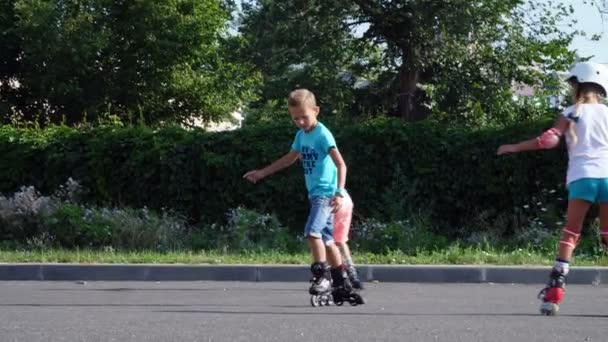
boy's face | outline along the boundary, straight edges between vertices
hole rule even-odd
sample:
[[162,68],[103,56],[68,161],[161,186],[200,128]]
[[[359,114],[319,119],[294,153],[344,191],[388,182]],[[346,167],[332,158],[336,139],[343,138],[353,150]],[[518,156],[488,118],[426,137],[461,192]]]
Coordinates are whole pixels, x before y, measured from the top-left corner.
[[307,105],[302,105],[304,106],[288,107],[288,109],[291,115],[292,119],[298,128],[301,128],[308,132],[316,125],[317,121],[317,116],[319,112],[319,107],[315,106]]

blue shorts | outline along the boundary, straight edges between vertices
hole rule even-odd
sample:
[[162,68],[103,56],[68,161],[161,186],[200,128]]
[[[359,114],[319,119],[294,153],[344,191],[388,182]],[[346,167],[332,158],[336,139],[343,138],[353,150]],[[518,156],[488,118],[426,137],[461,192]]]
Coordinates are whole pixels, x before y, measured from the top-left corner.
[[583,178],[574,181],[568,184],[568,200],[578,199],[590,202],[595,202],[604,203],[608,202],[608,178]]
[[304,231],[306,237],[310,236],[322,239],[325,244],[328,245],[334,243],[333,236],[333,218],[334,216],[332,212],[333,209],[330,205],[330,198],[326,197],[314,197],[310,199],[311,210]]

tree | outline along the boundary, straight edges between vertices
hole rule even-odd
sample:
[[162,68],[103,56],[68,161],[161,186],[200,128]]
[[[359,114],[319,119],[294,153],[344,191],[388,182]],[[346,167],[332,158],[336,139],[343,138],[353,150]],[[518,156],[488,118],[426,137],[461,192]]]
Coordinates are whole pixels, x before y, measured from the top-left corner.
[[0,2],[0,46],[2,47],[0,50],[0,114],[0,119],[4,117],[8,118],[12,112],[12,107],[22,103],[21,95],[19,89],[15,88],[15,75],[20,73],[21,65],[18,61],[20,53],[20,42],[19,37],[12,32],[12,28],[14,27],[16,20],[14,9],[14,0],[4,0]]
[[[402,0],[384,1],[370,0],[326,1],[282,1],[264,0],[249,8],[246,14],[242,31],[252,47],[253,63],[261,69],[265,79],[283,87],[297,83],[289,66],[307,66],[306,73],[301,73],[300,83],[323,81],[346,71],[357,78],[366,80],[367,86],[362,89],[354,89],[352,84],[341,85],[351,103],[348,108],[357,108],[368,99],[381,98],[373,101],[389,115],[395,114],[409,121],[425,118],[429,111],[425,107],[432,107],[433,112],[470,122],[482,115],[493,117],[504,117],[505,108],[512,106],[512,83],[527,83],[543,80],[545,71],[565,69],[575,56],[567,49],[573,34],[561,32],[558,25],[572,10],[558,3],[517,0],[498,1],[486,0],[467,1],[463,0]],[[261,98],[274,98],[272,92],[264,92]]]
[[519,85],[531,86],[540,94],[555,86],[555,71],[567,70],[576,59],[576,54],[568,49],[575,32],[564,32],[560,24],[574,12],[571,7],[558,4],[529,2],[520,4],[508,12],[508,16],[494,18],[484,25],[479,25],[463,40],[444,41],[442,49],[431,65],[433,71],[434,103],[445,116],[446,121],[477,125],[489,123],[508,123],[534,117],[530,113],[538,109],[538,104],[531,106],[513,99],[514,88]]
[[[253,99],[252,87],[257,83],[256,75],[248,65],[232,61],[222,42],[228,38],[225,32],[230,10],[219,0],[41,0],[37,1],[14,0],[3,2],[6,11],[1,14],[7,18],[2,37],[13,50],[2,54],[2,85],[0,96],[11,104],[25,120],[65,121],[73,123],[86,119],[90,121],[111,114],[133,121],[144,120],[149,123],[168,121],[184,121],[192,117],[199,117],[206,121],[217,120],[227,115],[244,101]],[[5,80],[16,80],[19,86],[8,87]],[[11,95],[13,91],[19,94],[19,102]]]
[[345,5],[342,0],[260,0],[244,2],[239,32],[246,44],[240,55],[244,60],[253,63],[261,73],[264,81],[261,90],[261,101],[255,106],[267,108],[269,103],[277,103],[283,107],[288,91],[299,86],[311,89],[316,94],[323,114],[339,115],[352,110],[356,95],[355,82],[370,70],[369,65],[380,60],[370,59],[372,47],[352,34],[354,23],[347,20],[354,7]]
[[591,0],[590,3],[595,6],[602,15],[608,15],[608,0]]
[[[514,81],[522,81],[514,69],[528,69],[542,65],[554,65],[554,59],[561,60],[562,54],[566,54],[570,36],[561,33],[556,26],[558,20],[567,13],[567,8],[562,5],[528,3],[533,12],[523,12],[524,1],[518,0],[497,1],[483,0],[471,1],[457,0],[435,1],[431,0],[393,1],[353,0],[359,7],[356,13],[359,20],[368,22],[370,26],[365,36],[379,44],[386,44],[389,60],[397,67],[399,83],[398,106],[401,117],[407,120],[415,120],[417,115],[414,110],[414,98],[418,83],[435,79],[435,84],[446,79],[438,79],[437,75],[448,75],[453,72],[458,74],[464,64],[472,62],[473,68],[465,68],[479,76],[474,81],[509,84]],[[513,56],[521,56],[516,59],[519,65],[504,67]],[[527,19],[535,19],[533,15],[538,15],[537,27],[528,24]],[[471,83],[471,79],[463,78],[459,83]]]

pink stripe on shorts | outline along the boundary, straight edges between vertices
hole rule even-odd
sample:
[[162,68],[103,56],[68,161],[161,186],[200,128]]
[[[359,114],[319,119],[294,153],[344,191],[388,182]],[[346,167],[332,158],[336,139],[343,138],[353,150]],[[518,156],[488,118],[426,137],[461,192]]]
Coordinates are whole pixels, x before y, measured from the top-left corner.
[[343,198],[342,205],[339,211],[334,214],[334,226],[333,237],[336,243],[343,243],[348,241],[348,236],[350,229],[354,205],[352,199],[348,195]]

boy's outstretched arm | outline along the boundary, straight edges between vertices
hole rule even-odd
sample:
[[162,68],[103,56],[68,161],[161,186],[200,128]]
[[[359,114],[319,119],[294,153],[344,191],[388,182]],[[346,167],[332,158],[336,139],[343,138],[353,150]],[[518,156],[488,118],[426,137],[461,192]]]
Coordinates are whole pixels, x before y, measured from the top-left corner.
[[506,144],[499,147],[496,154],[499,155],[510,153],[515,153],[524,151],[544,149],[550,149],[558,146],[559,140],[567,129],[569,124],[568,118],[560,117],[552,128],[546,131],[539,136],[535,138],[527,140],[514,144]]
[[336,147],[329,148],[329,154],[337,168],[337,177],[338,175],[337,183],[337,187],[338,191],[332,199],[333,212],[337,212],[340,208],[342,204],[342,196],[338,194],[338,192],[345,189],[346,176],[347,172],[347,167],[339,151]]
[[264,168],[259,170],[253,170],[248,172],[243,175],[243,177],[253,183],[255,183],[263,178],[283,169],[293,164],[299,157],[299,153],[291,149],[287,154],[277,160]]

